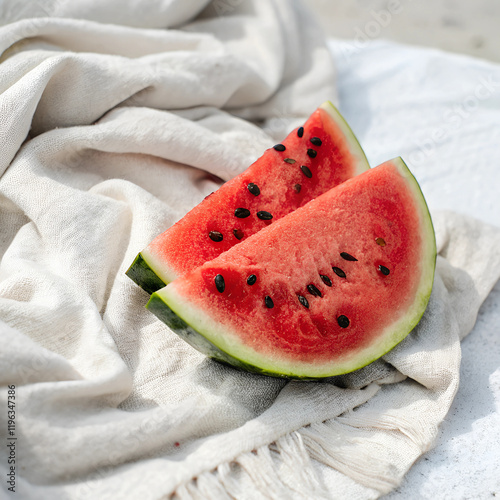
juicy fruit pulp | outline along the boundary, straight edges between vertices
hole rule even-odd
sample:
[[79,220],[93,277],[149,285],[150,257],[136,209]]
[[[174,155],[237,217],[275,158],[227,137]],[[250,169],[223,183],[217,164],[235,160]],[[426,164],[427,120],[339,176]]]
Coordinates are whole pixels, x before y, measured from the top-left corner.
[[210,195],[178,222],[154,240],[139,254],[127,273],[134,281],[150,293],[226,251],[336,185],[369,168],[363,152],[348,126],[333,105],[327,102],[315,111],[303,126],[291,132],[283,142],[269,149],[252,165],[244,172],[226,183]]
[[435,239],[429,212],[417,183],[401,159],[395,159],[349,180],[315,199],[230,250],[152,295],[147,307],[187,341],[206,354],[238,367],[277,376],[304,378],[320,378],[349,372],[362,367],[383,355],[403,339],[418,322],[426,307],[432,288],[436,256]]

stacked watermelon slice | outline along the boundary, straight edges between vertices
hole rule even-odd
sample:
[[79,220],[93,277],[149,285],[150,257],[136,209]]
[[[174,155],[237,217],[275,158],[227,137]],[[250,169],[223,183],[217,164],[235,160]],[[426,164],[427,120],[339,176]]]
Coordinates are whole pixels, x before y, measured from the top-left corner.
[[432,289],[436,255],[435,238],[431,220],[424,198],[416,181],[402,160],[398,157],[371,170],[355,137],[336,109],[326,102],[281,143],[268,150],[244,172],[225,184],[140,252],[126,274],[152,295],[146,307],[190,344],[211,357],[239,368],[275,376],[305,379],[323,378],[356,370],[377,359],[398,344],[417,324],[425,310]]

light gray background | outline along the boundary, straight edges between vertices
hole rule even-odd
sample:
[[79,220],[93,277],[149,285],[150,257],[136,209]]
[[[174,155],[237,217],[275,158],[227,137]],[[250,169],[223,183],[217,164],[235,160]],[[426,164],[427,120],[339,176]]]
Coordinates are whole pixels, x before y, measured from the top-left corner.
[[[500,1],[496,0],[314,0],[302,0],[314,12],[326,35],[331,37],[351,39],[367,32],[370,38],[384,38],[405,43],[430,47],[434,47],[500,62]],[[384,20],[380,33],[376,34],[378,30],[368,23],[378,19]],[[386,23],[384,16],[378,17],[381,12],[389,9],[393,12]]]

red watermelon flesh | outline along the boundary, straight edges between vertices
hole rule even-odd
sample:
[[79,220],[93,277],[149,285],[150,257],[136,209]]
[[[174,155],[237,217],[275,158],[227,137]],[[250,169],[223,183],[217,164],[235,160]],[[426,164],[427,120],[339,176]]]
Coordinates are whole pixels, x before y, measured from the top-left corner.
[[205,262],[211,260],[336,185],[369,168],[363,152],[353,134],[341,116],[331,103],[327,102],[315,111],[303,126],[291,132],[282,143],[269,149],[244,172],[226,183],[200,203],[178,222],[154,240],[140,253],[127,273],[137,283],[149,292],[153,292],[178,277],[184,275]]
[[436,255],[433,227],[425,201],[417,183],[401,159],[395,159],[347,181],[293,212],[230,250],[152,295],[147,307],[187,341],[210,356],[238,367],[277,376],[304,378],[320,378],[349,372],[362,367],[383,355],[403,339],[415,326],[425,310],[432,288]]

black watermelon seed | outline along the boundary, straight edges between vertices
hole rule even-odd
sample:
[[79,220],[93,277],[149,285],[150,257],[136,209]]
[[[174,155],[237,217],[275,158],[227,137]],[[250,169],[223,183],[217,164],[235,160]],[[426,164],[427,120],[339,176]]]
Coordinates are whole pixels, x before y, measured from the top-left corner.
[[218,291],[218,292],[223,293],[225,289],[225,282],[223,277],[221,274],[217,274],[214,279],[216,287]]
[[375,239],[376,243],[380,246],[385,246],[386,244],[385,240],[383,238],[379,237]]
[[257,276],[253,274],[247,278],[247,284],[249,285],[253,285],[255,284],[257,280]]
[[320,138],[316,137],[312,137],[310,140],[311,143],[316,146],[321,146],[322,144],[322,142]]
[[332,283],[329,277],[325,275],[321,275],[320,273],[320,276],[322,280],[327,286],[331,287],[332,285]]
[[301,184],[295,184],[294,186],[294,190],[298,193],[300,193],[301,189]]
[[349,326],[350,322],[348,318],[344,315],[340,315],[337,319],[337,321],[340,327],[342,328],[346,328]]
[[317,151],[313,149],[308,149],[307,151],[307,155],[311,158],[315,158],[317,155]]
[[258,212],[257,213],[257,217],[262,220],[271,220],[273,217],[274,216],[270,213],[266,211],[260,211]]
[[358,259],[357,259],[351,255],[345,252],[341,252],[340,255],[344,260],[351,261],[358,261]]
[[257,197],[260,193],[260,189],[257,185],[253,183],[249,183],[247,187],[249,192],[253,195]]
[[244,234],[242,230],[240,229],[234,229],[233,232],[234,236],[239,240],[241,240],[243,238]]
[[307,287],[308,292],[314,296],[317,296],[322,297],[322,294],[318,288],[313,284],[308,284]]
[[300,168],[303,173],[307,178],[311,178],[312,176],[312,174],[310,170],[307,166],[303,165]]
[[382,265],[379,265],[379,270],[383,275],[388,276],[390,274],[390,270],[386,267]]
[[284,161],[290,164],[292,164],[296,163],[296,160],[294,159],[289,158],[285,158]]
[[345,272],[341,269],[337,267],[332,267],[332,268],[336,275],[342,278],[346,278],[346,276]]
[[245,218],[249,216],[250,216],[250,212],[248,209],[244,208],[237,208],[234,213],[235,216],[239,218]]
[[280,151],[281,152],[286,150],[286,147],[282,144],[278,144],[272,147],[277,151]]
[[303,127],[299,127],[297,131],[298,138],[299,137],[303,137],[304,129]]
[[309,308],[309,304],[306,298],[300,295],[298,295],[298,299],[299,301],[304,307]]
[[210,231],[209,234],[210,239],[215,242],[219,242],[223,240],[223,234],[217,231]]
[[274,304],[272,298],[269,296],[265,296],[265,304],[267,308],[273,308],[274,306]]

